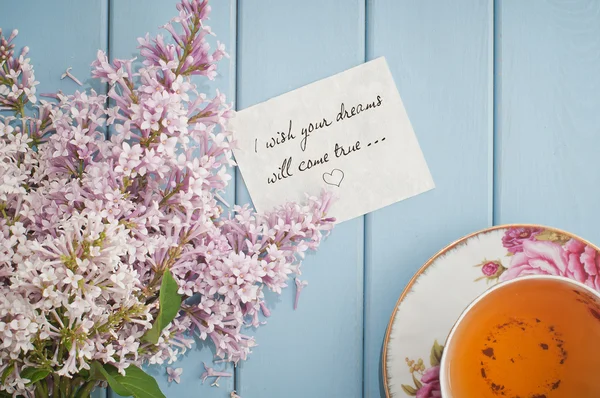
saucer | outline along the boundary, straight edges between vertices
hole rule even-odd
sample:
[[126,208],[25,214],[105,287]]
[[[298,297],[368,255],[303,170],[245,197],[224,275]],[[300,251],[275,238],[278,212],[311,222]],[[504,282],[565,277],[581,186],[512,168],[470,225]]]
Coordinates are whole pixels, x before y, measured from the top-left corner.
[[488,288],[500,282],[528,275],[556,275],[573,279],[600,291],[600,248],[568,232],[543,226],[519,224],[497,226],[477,232],[462,238],[443,249],[434,256],[416,273],[400,296],[390,320],[384,342],[382,361],[384,385],[387,397],[402,397],[435,398],[440,397],[439,368],[444,343],[452,327],[465,308]]

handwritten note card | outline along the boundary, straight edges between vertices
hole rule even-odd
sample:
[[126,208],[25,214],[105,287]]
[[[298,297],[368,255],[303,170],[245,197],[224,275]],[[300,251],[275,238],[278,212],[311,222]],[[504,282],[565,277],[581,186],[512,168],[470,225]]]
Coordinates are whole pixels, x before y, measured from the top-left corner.
[[384,57],[372,61],[238,112],[230,125],[239,146],[234,153],[244,180],[257,210],[264,211],[291,200],[303,202],[306,193],[317,196],[323,188],[331,189],[338,198],[330,212],[340,222],[359,216],[434,188],[433,181]]

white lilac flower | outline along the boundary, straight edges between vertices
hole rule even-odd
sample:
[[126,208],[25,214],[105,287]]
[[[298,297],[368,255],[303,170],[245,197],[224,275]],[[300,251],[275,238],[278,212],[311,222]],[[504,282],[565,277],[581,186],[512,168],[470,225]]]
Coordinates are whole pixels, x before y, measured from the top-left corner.
[[177,368],[167,367],[166,370],[168,377],[168,382],[170,383],[174,381],[179,384],[180,382],[180,377],[183,372],[183,368]]
[[[101,50],[93,64],[93,76],[110,85],[106,96],[92,91],[49,95],[55,101],[37,100],[34,70],[25,49],[19,54],[14,53],[15,32],[7,38],[0,33],[0,110],[12,111],[15,115],[0,114],[0,374],[7,374],[0,390],[10,394],[32,396],[32,388],[19,374],[25,366],[43,366],[68,379],[90,368],[92,361],[113,365],[122,374],[132,365],[173,363],[193,345],[194,337],[213,342],[218,359],[235,362],[246,359],[256,342],[241,331],[246,325],[261,326],[263,316],[269,316],[264,290],[280,293],[299,272],[304,251],[315,249],[334,224],[326,215],[331,202],[331,195],[307,196],[305,205],[289,203],[260,215],[247,205],[224,209],[221,196],[232,178],[226,167],[235,165],[232,154],[232,133],[225,128],[234,111],[220,91],[211,99],[190,78],[196,75],[214,79],[217,61],[227,55],[221,43],[213,51],[205,38],[212,33],[204,24],[209,12],[207,0],[185,0],[178,4],[179,16],[164,27],[174,41],[158,36],[139,39],[143,67],[134,70],[133,60],[109,60]],[[159,293],[164,273],[172,274],[184,299],[178,316],[164,328],[156,345],[143,339],[159,313]],[[231,376],[206,366],[202,379]],[[178,369],[169,368],[171,380],[179,382]],[[112,132],[110,140],[104,139],[107,128]]]
[[306,281],[303,281],[298,278],[295,278],[295,282],[296,290],[294,304],[294,310],[296,310],[298,306],[299,298],[302,291],[308,284]]

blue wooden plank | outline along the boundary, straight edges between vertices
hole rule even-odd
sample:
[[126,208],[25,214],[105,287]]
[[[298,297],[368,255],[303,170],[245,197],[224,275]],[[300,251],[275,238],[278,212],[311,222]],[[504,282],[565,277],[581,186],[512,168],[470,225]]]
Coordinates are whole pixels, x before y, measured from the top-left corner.
[[[149,31],[151,35],[159,32],[158,28],[177,15],[176,0],[130,0],[128,1],[111,1],[110,20],[110,55],[114,58],[131,58],[137,55],[137,38],[143,36]],[[166,396],[182,398],[202,396],[207,398],[214,397],[229,396],[229,392],[233,390],[234,382],[233,378],[222,378],[219,382],[220,388],[211,387],[209,381],[203,384],[199,376],[204,372],[203,361],[216,369],[229,372],[233,375],[233,367],[229,365],[210,365],[215,351],[208,345],[192,349],[181,359],[170,367],[182,367],[184,371],[180,384],[167,382],[165,367],[152,367],[147,371],[158,379],[161,388]],[[199,91],[212,95],[218,90],[226,95],[229,101],[233,101],[235,94],[235,50],[236,28],[236,0],[221,1],[210,1],[212,12],[208,24],[217,35],[212,44],[216,44],[216,40],[224,43],[231,57],[230,59],[223,59],[219,65],[218,75],[213,82],[201,76],[195,79]],[[231,204],[234,199],[234,183],[232,181],[224,198]],[[114,398],[117,394],[110,392]]]
[[[38,93],[55,92],[60,89],[67,94],[90,87],[90,64],[95,58],[98,49],[107,49],[107,20],[108,0],[94,0],[83,2],[72,0],[59,0],[51,2],[40,2],[33,0],[24,0],[16,2],[3,2],[0,14],[0,27],[10,34],[11,29],[19,29],[17,45],[30,46],[29,56],[35,69],[36,78],[40,83],[37,87]],[[72,73],[86,85],[82,88],[68,78],[61,81],[61,76],[69,66],[73,68]],[[105,93],[105,85],[94,81],[92,87],[101,93]]]
[[379,0],[367,2],[367,58],[386,56],[397,85],[437,186],[434,190],[375,212],[367,217],[366,241],[365,302],[364,397],[384,397],[381,379],[381,353],[385,330],[397,299],[411,276],[431,255],[450,242],[469,232],[488,226],[491,221],[491,167],[493,75],[493,10],[492,1],[462,0],[443,2],[432,0]]
[[[40,2],[33,0],[24,0],[17,2],[6,2],[2,4],[0,15],[0,26],[6,33],[18,28],[19,34],[16,46],[30,46],[29,56],[34,67],[36,79],[41,83],[37,87],[38,94],[60,91],[67,93],[92,88],[101,93],[106,93],[106,88],[104,84],[90,79],[90,64],[95,59],[97,49],[107,50],[108,0],[94,0],[83,2],[71,0],[58,0],[51,2]],[[61,80],[61,76],[68,67],[72,67],[72,73],[85,85],[81,87],[69,79]],[[102,389],[93,392],[92,398],[106,398],[106,391]]]
[[[255,333],[259,345],[238,370],[237,387],[244,398],[265,397],[362,397],[362,372],[363,218],[358,218],[339,225],[316,255],[310,255],[304,263],[302,279],[308,280],[309,284],[302,294],[298,310],[293,312],[293,298],[295,290],[292,286],[274,301],[271,319]],[[238,48],[238,110],[357,65],[364,61],[364,0],[346,0],[287,2],[266,0],[259,2],[240,2]],[[238,203],[250,201],[249,197],[238,174]]]
[[594,242],[600,242],[600,230],[595,223],[600,183],[600,170],[597,161],[600,144],[600,56],[600,1],[510,1],[504,0],[497,3],[497,13],[499,21],[497,79],[497,99],[498,110],[496,160],[496,219],[498,223],[530,222],[551,225],[568,230]]

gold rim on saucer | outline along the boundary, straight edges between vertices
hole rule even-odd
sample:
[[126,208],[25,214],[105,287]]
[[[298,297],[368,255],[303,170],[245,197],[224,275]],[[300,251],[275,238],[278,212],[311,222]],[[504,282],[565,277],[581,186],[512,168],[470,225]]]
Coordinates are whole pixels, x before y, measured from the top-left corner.
[[478,235],[497,230],[513,228],[539,228],[566,236],[577,240],[593,248],[600,253],[600,248],[586,240],[572,233],[560,229],[537,224],[504,224],[483,229],[467,235],[453,242],[432,256],[413,276],[403,290],[395,306],[387,326],[384,340],[381,364],[382,366],[382,374],[385,394],[386,398],[391,398],[390,391],[390,387],[388,383],[388,379],[387,358],[390,336],[396,315],[400,305],[411,290],[418,279],[436,260],[447,252],[451,250],[470,239]]

